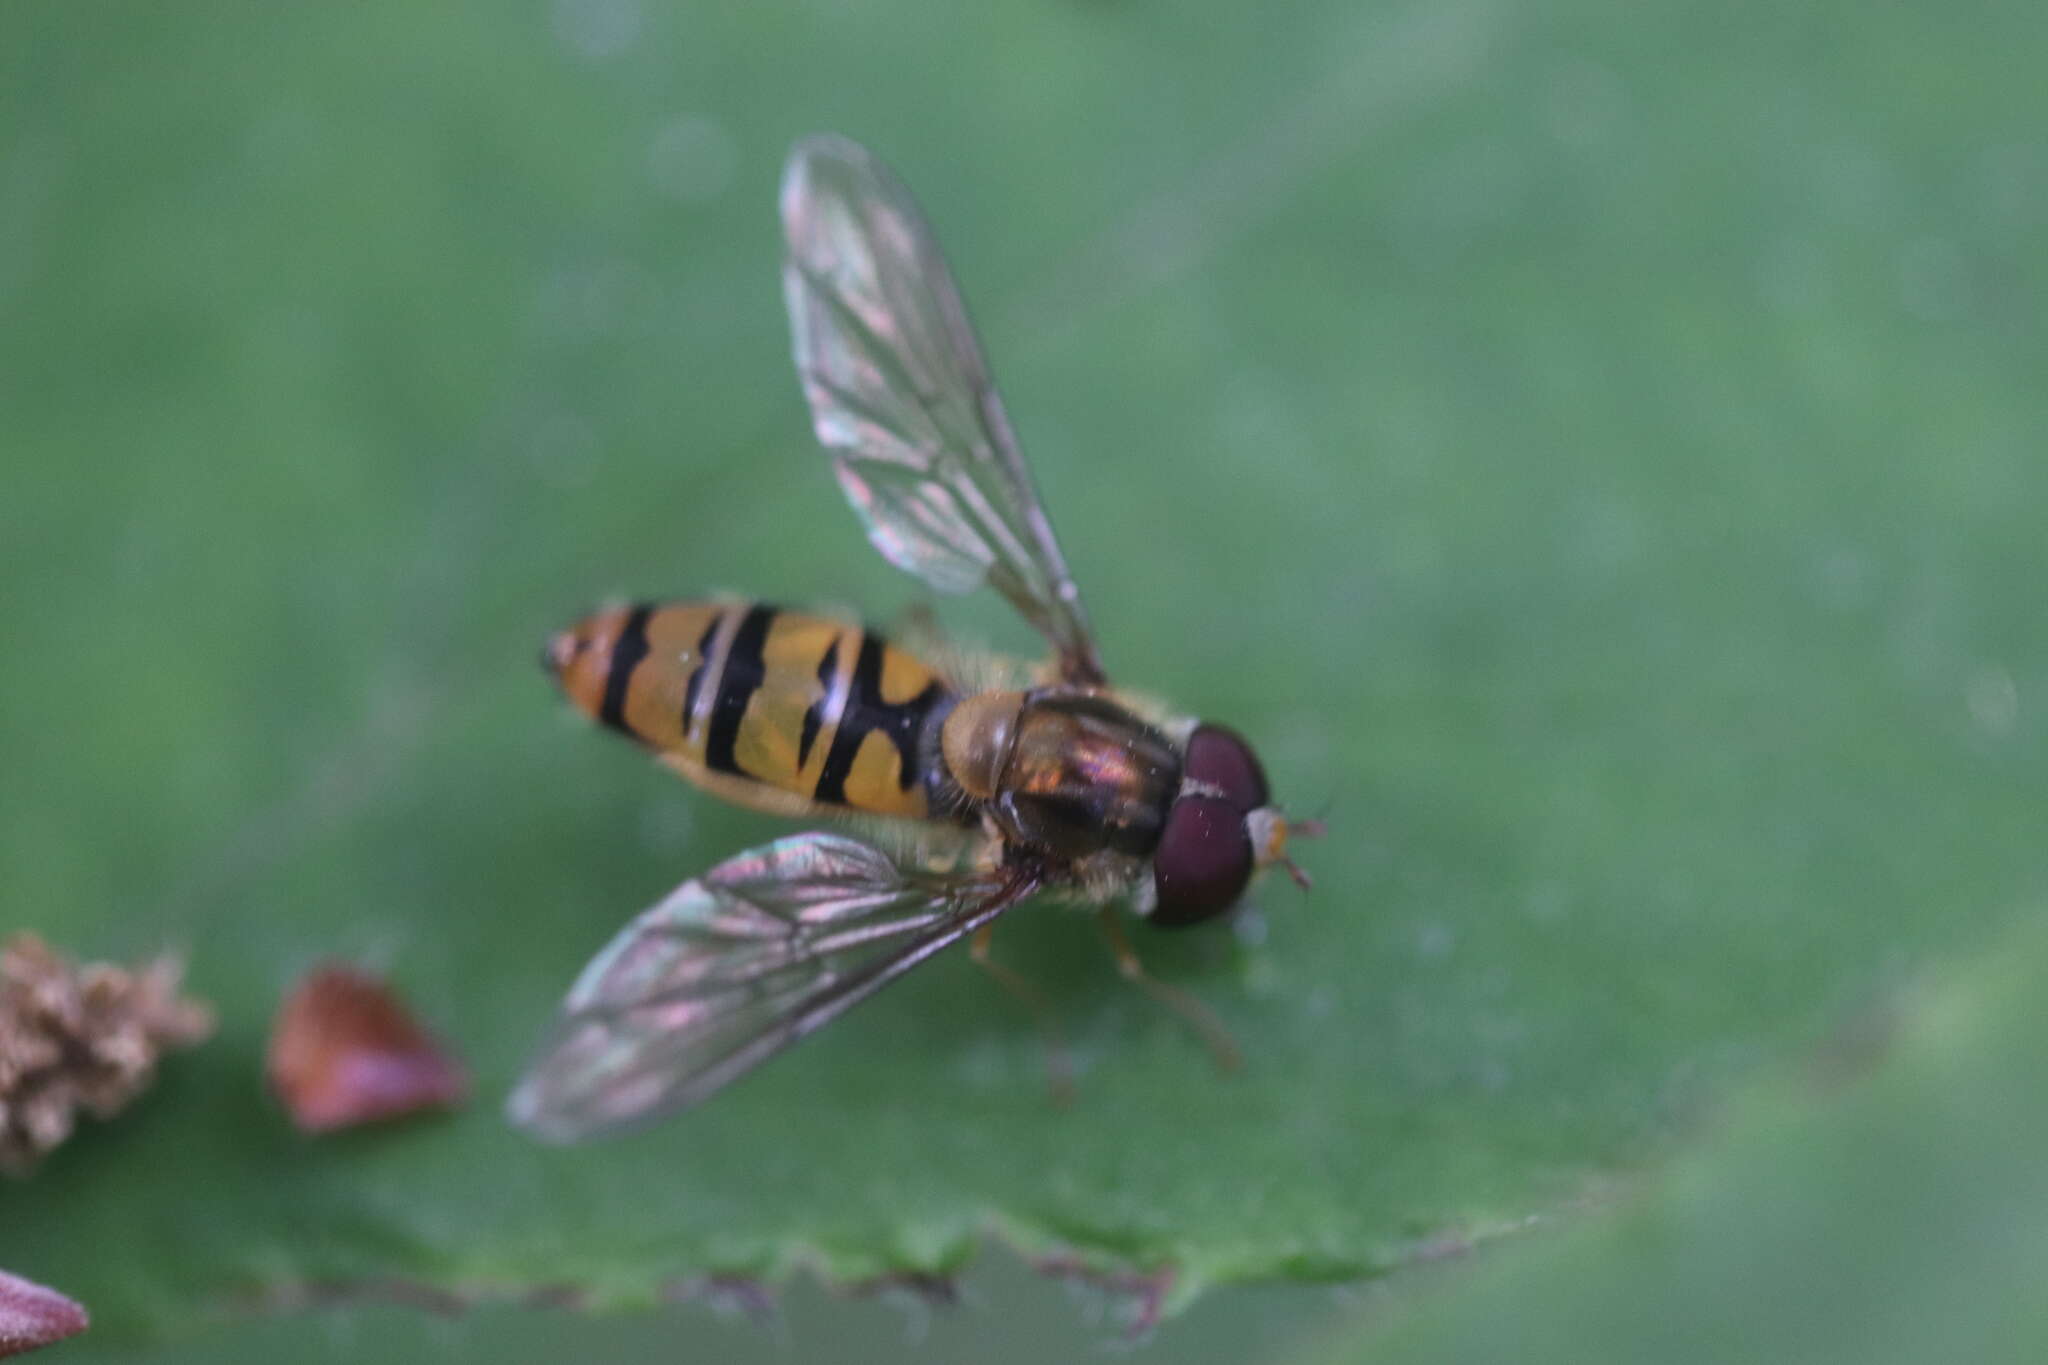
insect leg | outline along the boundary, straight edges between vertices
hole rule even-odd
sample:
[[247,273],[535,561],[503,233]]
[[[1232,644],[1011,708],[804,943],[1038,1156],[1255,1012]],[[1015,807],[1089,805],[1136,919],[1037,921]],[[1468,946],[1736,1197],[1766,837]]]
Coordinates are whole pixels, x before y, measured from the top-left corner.
[[1053,1102],[1061,1107],[1072,1103],[1074,1095],[1071,1060],[1057,1015],[1041,991],[1027,978],[1013,969],[992,959],[990,949],[994,925],[993,920],[975,932],[970,941],[969,954],[972,961],[987,972],[1029,1010],[1044,1037],[1048,1081]]
[[1219,1069],[1225,1071],[1236,1070],[1243,1063],[1240,1050],[1214,1011],[1193,994],[1152,977],[1145,969],[1124,933],[1113,908],[1105,906],[1099,913],[1099,920],[1122,976],[1183,1018],[1203,1039],[1210,1049]]

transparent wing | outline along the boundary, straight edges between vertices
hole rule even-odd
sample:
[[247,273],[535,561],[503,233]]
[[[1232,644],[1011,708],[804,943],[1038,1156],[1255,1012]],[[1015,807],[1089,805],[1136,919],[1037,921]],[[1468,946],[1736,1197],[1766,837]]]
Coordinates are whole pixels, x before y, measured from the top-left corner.
[[829,1021],[901,974],[999,915],[1037,888],[1019,876],[951,877],[904,868],[868,844],[831,833],[806,833],[778,840],[731,858],[640,914],[583,970],[565,1000],[551,1034],[507,1104],[510,1121],[547,1141],[570,1142],[618,1130],[694,1104]]
[[1035,490],[948,267],[922,214],[904,185],[868,150],[840,136],[820,136],[801,141],[792,151],[782,181],[781,209],[787,249],[784,278],[796,362],[820,442],[830,451],[841,486],[883,557],[944,593],[960,593],[991,584],[1054,645],[1068,681],[1099,684],[1104,677],[1086,612]]

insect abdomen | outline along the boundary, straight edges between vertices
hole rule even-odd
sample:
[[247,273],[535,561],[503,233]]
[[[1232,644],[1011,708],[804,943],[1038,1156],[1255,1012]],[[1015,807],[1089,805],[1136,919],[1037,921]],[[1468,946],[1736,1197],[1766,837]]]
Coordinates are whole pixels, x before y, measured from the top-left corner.
[[877,814],[921,818],[931,813],[921,755],[930,721],[954,701],[952,690],[922,661],[857,626],[753,602],[644,604],[594,614],[549,644],[548,660],[567,694],[587,713],[647,745],[686,776],[726,798],[778,810],[809,801]]

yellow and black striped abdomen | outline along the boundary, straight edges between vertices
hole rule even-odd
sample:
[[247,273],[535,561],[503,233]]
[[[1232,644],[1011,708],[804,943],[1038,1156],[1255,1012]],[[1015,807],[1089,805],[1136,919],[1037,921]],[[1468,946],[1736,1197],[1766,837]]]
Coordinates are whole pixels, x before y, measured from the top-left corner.
[[639,605],[600,612],[551,640],[546,658],[566,693],[583,711],[646,744],[686,777],[726,799],[777,813],[800,814],[816,803],[915,819],[931,814],[921,757],[932,722],[956,700],[953,692],[925,663],[857,626],[753,602]]

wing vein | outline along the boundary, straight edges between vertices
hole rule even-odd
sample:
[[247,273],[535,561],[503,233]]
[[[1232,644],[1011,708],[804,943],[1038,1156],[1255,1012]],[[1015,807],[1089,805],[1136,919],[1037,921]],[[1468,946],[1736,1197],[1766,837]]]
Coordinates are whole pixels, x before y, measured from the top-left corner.
[[956,283],[920,209],[902,183],[868,151],[843,138],[819,137],[798,144],[784,173],[782,211],[786,241],[785,296],[791,319],[794,356],[818,438],[836,460],[843,490],[883,557],[941,592],[958,593],[987,584],[1002,594],[1057,650],[1061,672],[1071,683],[1096,684],[1105,681],[1089,621],[988,370]]
[[899,866],[878,849],[841,835],[816,832],[789,837],[737,855],[654,904],[602,949],[572,986],[548,1040],[507,1104],[512,1121],[547,1140],[571,1141],[627,1128],[699,1101],[1034,892],[1039,882],[1018,872],[945,876]]

